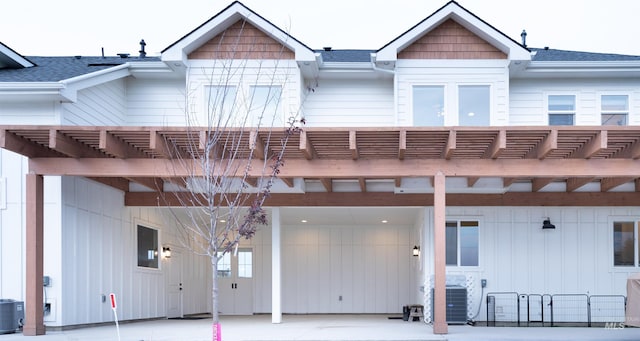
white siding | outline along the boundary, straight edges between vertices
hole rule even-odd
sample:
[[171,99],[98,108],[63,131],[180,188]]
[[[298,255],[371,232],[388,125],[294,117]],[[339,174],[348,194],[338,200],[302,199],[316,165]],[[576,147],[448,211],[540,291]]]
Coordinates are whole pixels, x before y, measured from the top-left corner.
[[411,281],[412,248],[414,244],[411,226],[386,226],[382,227],[360,226],[305,226],[283,226],[283,312],[288,313],[400,313],[403,305],[412,303],[416,291],[415,282]]
[[[123,192],[79,177],[64,177],[62,191],[65,199],[62,214],[61,245],[63,271],[44,270],[52,276],[53,285],[49,290],[60,291],[60,296],[50,296],[64,307],[62,316],[48,325],[71,325],[112,321],[112,312],[108,303],[101,300],[102,295],[116,294],[118,300],[119,318],[125,320],[161,317],[166,315],[165,296],[165,276],[161,264],[171,260],[162,259],[159,270],[145,270],[137,267],[136,243],[136,223],[158,228],[160,245],[177,244],[170,221],[165,221],[167,215],[161,215],[156,208],[125,208]],[[208,281],[202,279],[209,277],[208,259],[185,252],[184,267],[185,295],[184,314],[210,312]]]
[[303,104],[303,112],[307,122],[307,126],[316,127],[337,127],[344,126],[348,127],[361,126],[395,126],[395,120],[393,80],[363,80],[341,79],[320,79],[313,91],[309,93]]
[[[552,294],[626,295],[626,279],[630,273],[637,272],[637,268],[613,267],[612,218],[626,217],[631,221],[637,221],[640,216],[640,209],[633,207],[571,207],[563,208],[541,207],[510,207],[464,208],[448,207],[447,218],[465,217],[480,220],[479,267],[447,267],[447,276],[464,275],[471,290],[468,310],[473,314],[477,311],[481,293],[480,279],[487,279],[488,285],[484,292],[517,292],[521,294]],[[433,274],[432,209],[427,207],[427,228],[426,235],[429,240],[424,248],[427,256],[425,266]],[[556,229],[544,231],[541,227],[544,217],[550,217]],[[479,320],[486,320],[486,304],[480,311]],[[424,280],[428,288],[433,285],[428,275]],[[425,305],[430,306],[430,302],[425,301]]]
[[582,79],[546,79],[542,80],[536,79],[513,79],[510,85],[510,104],[509,125],[515,126],[530,125],[548,125],[547,110],[547,95],[552,94],[576,94],[576,116],[575,121],[576,125],[600,125],[601,121],[599,103],[601,94],[616,94],[629,95],[629,106],[630,111],[628,125],[640,125],[640,81],[633,79],[612,79],[604,80]]
[[60,104],[54,101],[27,101],[5,102],[0,103],[0,120],[1,124],[6,125],[10,124],[15,125],[33,124],[40,125],[55,125],[60,124]]
[[445,110],[449,113],[457,113],[457,86],[462,85],[489,85],[491,96],[491,114],[490,125],[495,126],[508,125],[509,81],[509,73],[506,60],[497,60],[493,61],[483,60],[470,61],[448,60],[399,60],[396,67],[397,87],[397,106],[398,116],[397,125],[402,126],[409,126],[413,125],[412,89],[414,85],[445,85]]
[[140,79],[130,78],[127,82],[127,103],[128,115],[126,124],[134,126],[161,126],[184,125],[185,119],[185,81],[181,79],[164,80],[160,81],[153,79]]
[[78,91],[76,103],[62,103],[63,117],[62,124],[71,125],[93,125],[116,126],[123,125],[125,121],[126,111],[126,87],[124,79],[119,79],[84,89]]

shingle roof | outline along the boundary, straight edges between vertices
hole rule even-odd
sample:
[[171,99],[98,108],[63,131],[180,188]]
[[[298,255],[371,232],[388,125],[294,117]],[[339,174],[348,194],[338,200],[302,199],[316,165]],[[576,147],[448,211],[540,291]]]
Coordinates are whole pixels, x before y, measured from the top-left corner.
[[147,57],[143,58],[135,57],[124,58],[118,57],[78,57],[70,56],[68,57],[25,57],[37,65],[32,67],[17,69],[0,69],[0,82],[55,82],[94,72],[123,64],[127,62],[144,62],[159,61],[160,59],[156,57]]
[[371,58],[370,54],[376,51],[374,50],[332,50],[328,51],[324,50],[316,50],[315,53],[321,53],[324,62],[371,62]]
[[640,56],[626,55],[602,53],[597,53],[573,51],[551,49],[545,48],[542,49],[538,48],[528,48],[536,54],[532,58],[533,61],[555,61],[559,62],[580,61],[591,61],[595,62],[610,61],[640,61]]

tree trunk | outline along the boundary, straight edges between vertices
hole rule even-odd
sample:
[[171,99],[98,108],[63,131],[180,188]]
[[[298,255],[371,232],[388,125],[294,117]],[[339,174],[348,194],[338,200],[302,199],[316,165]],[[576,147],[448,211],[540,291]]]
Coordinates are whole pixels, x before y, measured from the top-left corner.
[[212,321],[213,337],[212,341],[221,341],[221,330],[219,318],[219,302],[218,297],[219,291],[218,278],[218,256],[219,255],[215,254],[210,257],[212,270]]

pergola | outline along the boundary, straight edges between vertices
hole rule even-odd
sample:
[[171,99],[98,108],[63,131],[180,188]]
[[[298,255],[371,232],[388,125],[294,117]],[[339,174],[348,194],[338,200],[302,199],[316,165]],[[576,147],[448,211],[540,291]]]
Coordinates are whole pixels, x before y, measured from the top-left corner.
[[[445,290],[445,206],[531,206],[629,206],[640,202],[640,127],[536,127],[458,127],[432,128],[410,127],[362,128],[306,128],[289,139],[284,152],[285,163],[278,178],[292,188],[295,179],[319,180],[325,191],[301,193],[274,193],[265,201],[266,206],[434,206],[434,333],[447,333]],[[26,258],[26,314],[25,335],[44,335],[42,286],[43,270],[43,175],[84,176],[124,191],[126,206],[158,206],[158,192],[131,192],[129,184],[133,182],[157,191],[171,178],[192,175],[189,169],[192,146],[204,146],[208,129],[190,127],[0,126],[0,147],[28,157],[29,163],[26,185]],[[504,189],[517,182],[531,182],[531,192],[477,193],[447,193],[446,177],[463,177],[471,189],[481,177],[501,178]],[[404,178],[430,178],[433,191],[422,193],[367,192],[367,180],[386,180],[400,187]],[[259,152],[255,155],[269,155],[267,148],[276,152],[283,146],[266,142],[283,135],[284,131],[261,129],[244,134],[246,153],[239,158],[247,157],[251,148]],[[333,180],[349,180],[359,183],[360,192],[333,192]],[[564,182],[566,190],[562,192],[547,192],[540,189],[553,182]],[[250,174],[249,183],[261,176],[262,160],[253,160],[255,172]],[[600,191],[580,191],[581,186],[598,182]],[[632,191],[615,191],[616,187],[632,182],[636,185]],[[181,157],[181,166],[176,166],[176,157]]]

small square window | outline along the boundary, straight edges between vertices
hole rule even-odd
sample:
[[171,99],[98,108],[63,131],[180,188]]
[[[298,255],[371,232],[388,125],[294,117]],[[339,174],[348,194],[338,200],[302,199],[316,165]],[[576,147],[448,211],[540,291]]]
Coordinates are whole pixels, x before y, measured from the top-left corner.
[[576,99],[575,95],[548,95],[548,117],[549,125],[575,125],[576,103]]

